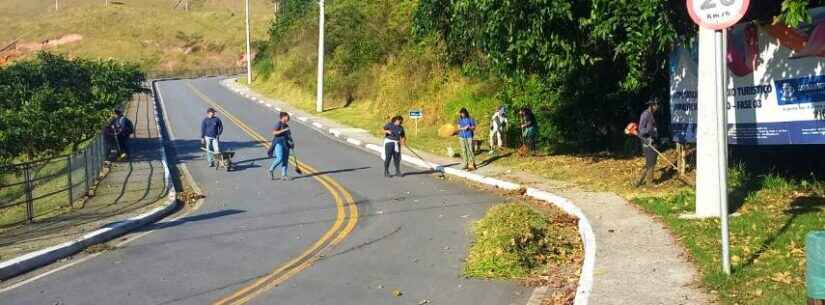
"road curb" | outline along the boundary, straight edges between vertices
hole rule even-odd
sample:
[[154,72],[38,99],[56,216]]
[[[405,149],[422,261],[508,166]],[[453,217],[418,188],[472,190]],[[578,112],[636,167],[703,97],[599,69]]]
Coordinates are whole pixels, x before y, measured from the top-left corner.
[[[596,238],[592,225],[582,209],[566,198],[547,191],[466,171],[445,167],[412,156],[402,155],[402,162],[425,169],[437,169],[448,175],[463,178],[468,180],[502,189],[511,190],[526,189],[525,196],[557,207],[566,213],[578,219],[578,228],[584,249],[584,255],[574,305],[587,305],[592,290],[595,265],[596,261]],[[337,138],[342,138],[342,133],[336,128],[327,128],[313,116],[305,113],[300,114],[296,113],[298,120],[314,127],[319,132],[326,135],[333,135]],[[220,81],[221,85],[242,96],[249,98],[255,95],[250,89],[237,83],[235,78],[230,78]],[[352,138],[346,138],[345,142],[351,145],[368,150],[381,155],[383,151],[383,147]],[[533,292],[527,304],[529,305],[538,304],[545,298],[549,291],[549,287],[537,287]],[[256,96],[258,102],[269,101],[271,100],[263,96]]]
[[[109,241],[125,234],[135,229],[163,218],[179,208],[179,204],[176,199],[176,192],[172,184],[171,174],[162,135],[158,138],[160,143],[165,185],[167,193],[167,202],[151,211],[114,223],[108,224],[92,232],[85,234],[79,238],[37,251],[31,252],[15,258],[0,262],[0,281],[4,281],[19,275],[36,269],[73,255],[93,245]],[[152,98],[156,126],[160,131],[157,103],[153,95]],[[155,89],[153,81],[151,89]]]

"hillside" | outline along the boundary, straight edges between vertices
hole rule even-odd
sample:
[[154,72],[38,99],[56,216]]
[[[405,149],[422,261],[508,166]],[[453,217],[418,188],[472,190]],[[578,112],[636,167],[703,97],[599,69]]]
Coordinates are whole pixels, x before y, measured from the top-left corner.
[[[147,70],[179,70],[238,65],[244,50],[244,12],[243,1],[217,0],[193,0],[191,10],[174,9],[176,0],[129,0],[111,1],[110,7],[105,7],[103,0],[59,0],[59,10],[55,12],[55,2],[51,0],[0,0],[0,23],[5,27],[0,33],[0,48],[19,38],[17,53],[27,56],[35,52],[49,39],[47,50],[74,56],[93,58],[117,58],[137,63]],[[252,0],[253,14],[253,39],[265,39],[274,6],[270,0]],[[0,53],[0,60],[9,53]]]
[[[439,154],[459,148],[456,140],[437,137],[440,125],[454,122],[459,108],[467,107],[480,123],[478,138],[487,140],[488,117],[498,105],[509,105],[511,122],[518,122],[515,109],[526,105],[534,108],[540,125],[540,153],[525,158],[512,149],[520,144],[517,126],[510,129],[511,147],[498,156],[477,156],[478,160],[529,172],[549,179],[571,182],[588,190],[615,192],[656,218],[662,220],[696,264],[702,275],[702,285],[717,296],[720,304],[792,304],[805,296],[803,244],[806,232],[823,228],[825,197],[821,146],[793,147],[732,147],[729,173],[730,203],[739,215],[731,219],[732,256],[735,273],[729,277],[719,272],[719,220],[687,220],[681,217],[694,211],[696,197],[693,188],[681,182],[661,159],[654,187],[632,188],[645,161],[638,155],[639,142],[623,134],[626,123],[637,118],[649,96],[661,96],[667,110],[667,55],[674,42],[696,31],[681,2],[650,0],[628,1],[488,1],[454,0],[380,1],[338,0],[327,4],[325,87],[325,117],[379,134],[380,126],[393,116],[415,109],[425,110],[419,134],[415,134],[412,122],[407,122],[409,146]],[[268,43],[263,43],[255,64],[254,89],[306,110],[314,111],[318,27],[316,6],[309,0],[281,0],[284,5]],[[777,1],[756,3],[750,20],[761,22],[804,20],[796,5],[781,11]],[[661,135],[668,134],[666,110],[659,117]],[[675,150],[664,151],[671,160],[676,158]],[[800,3],[806,1],[788,0],[782,3]]]

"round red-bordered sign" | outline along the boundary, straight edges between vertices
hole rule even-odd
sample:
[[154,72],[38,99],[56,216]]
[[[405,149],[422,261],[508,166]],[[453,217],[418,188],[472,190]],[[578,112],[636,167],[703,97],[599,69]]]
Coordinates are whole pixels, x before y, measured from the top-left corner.
[[687,9],[693,21],[701,27],[714,30],[720,30],[728,28],[739,22],[746,14],[749,7],[750,0],[687,0]]

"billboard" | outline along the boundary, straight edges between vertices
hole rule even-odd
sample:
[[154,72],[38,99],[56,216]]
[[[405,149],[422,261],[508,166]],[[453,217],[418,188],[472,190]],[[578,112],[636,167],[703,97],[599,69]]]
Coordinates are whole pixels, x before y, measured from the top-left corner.
[[[749,23],[737,25],[728,31],[727,43],[728,87],[727,100],[729,130],[728,135],[730,144],[754,145],[825,144],[825,7],[810,10],[813,22],[795,29],[779,24],[761,24]],[[694,40],[677,46],[669,57],[671,124],[674,140],[680,142],[695,142],[696,132],[698,65],[698,41]]]

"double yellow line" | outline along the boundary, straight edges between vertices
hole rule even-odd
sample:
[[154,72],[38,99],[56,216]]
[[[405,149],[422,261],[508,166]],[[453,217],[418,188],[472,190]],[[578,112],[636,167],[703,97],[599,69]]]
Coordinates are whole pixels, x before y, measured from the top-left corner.
[[[353,231],[358,221],[358,209],[352,196],[346,189],[333,179],[325,175],[318,175],[318,171],[310,166],[295,159],[293,165],[310,175],[332,194],[337,208],[337,214],[335,222],[322,237],[300,255],[251,283],[224,297],[212,303],[214,305],[239,305],[244,304],[265,292],[279,285],[298,273],[307,268],[320,258],[323,251],[337,245]],[[262,146],[269,149],[270,144],[268,140],[193,86],[190,82],[186,80],[186,85],[203,101],[220,112]]]

